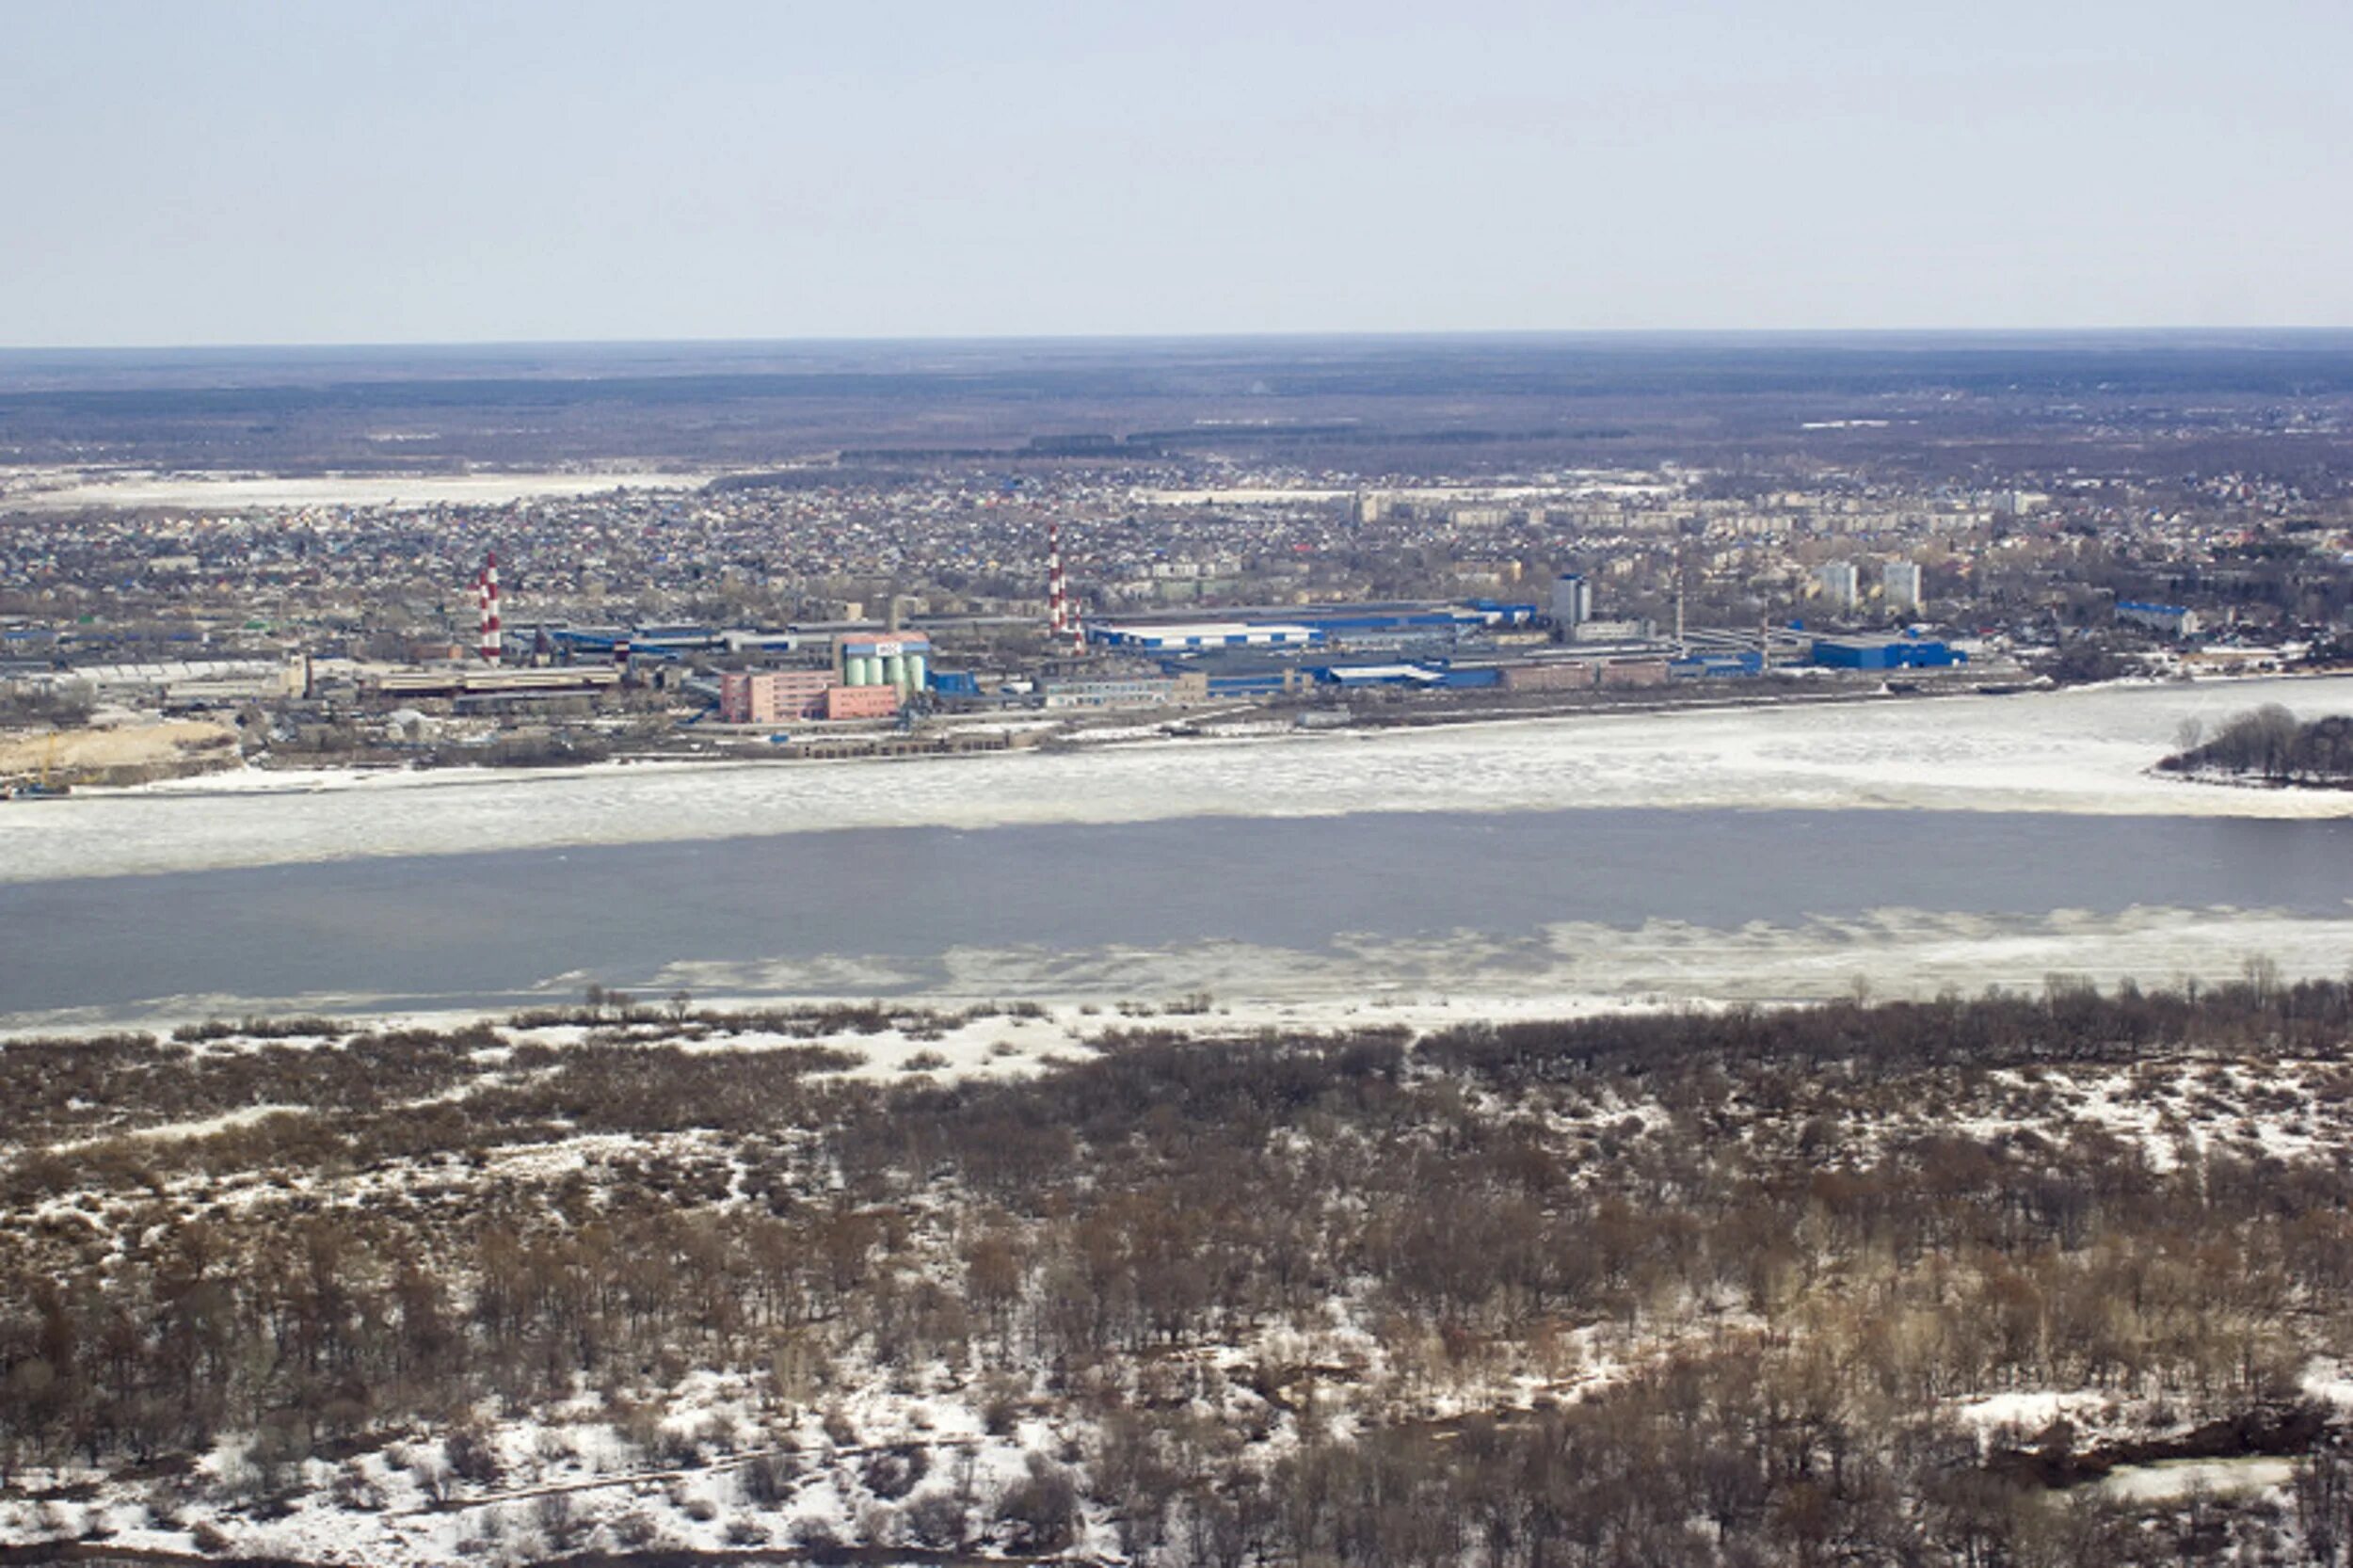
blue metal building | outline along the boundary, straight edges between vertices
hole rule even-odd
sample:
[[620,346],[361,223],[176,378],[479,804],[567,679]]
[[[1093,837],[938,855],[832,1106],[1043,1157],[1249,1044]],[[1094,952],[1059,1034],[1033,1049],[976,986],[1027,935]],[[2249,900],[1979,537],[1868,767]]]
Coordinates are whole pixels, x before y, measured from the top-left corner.
[[1898,637],[1817,637],[1812,646],[1812,662],[1826,667],[1871,671],[1947,667],[1965,663],[1967,657],[1942,641],[1907,635]]

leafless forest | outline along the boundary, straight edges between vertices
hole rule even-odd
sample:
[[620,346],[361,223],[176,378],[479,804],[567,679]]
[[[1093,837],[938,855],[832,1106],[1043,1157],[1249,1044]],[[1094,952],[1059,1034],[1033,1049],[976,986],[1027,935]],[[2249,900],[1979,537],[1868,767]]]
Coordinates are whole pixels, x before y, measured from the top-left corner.
[[[860,1036],[953,1021],[865,1010],[741,1016],[616,1003],[451,1032],[350,1032],[324,1019],[6,1046],[0,1066],[11,1119],[0,1231],[0,1499],[16,1540],[173,1536],[190,1552],[269,1554],[271,1521],[334,1513],[370,1541],[403,1512],[449,1520],[482,1556],[683,1560],[698,1523],[741,1551],[1218,1563],[2066,1563],[2345,1560],[2353,1492],[2330,1384],[2353,1321],[2353,986],[2280,984],[2260,966],[2222,991],[2105,995],[2057,979],[2040,996],[1698,1014],[1301,1040],[1190,1038],[1147,1019],[1086,1062],[1000,1077],[851,1079]],[[2112,1480],[2157,1460],[2288,1461],[2284,1491],[2133,1500]],[[689,1389],[718,1378],[728,1397],[697,1425],[677,1419]],[[593,1427],[602,1470],[566,1469]]]

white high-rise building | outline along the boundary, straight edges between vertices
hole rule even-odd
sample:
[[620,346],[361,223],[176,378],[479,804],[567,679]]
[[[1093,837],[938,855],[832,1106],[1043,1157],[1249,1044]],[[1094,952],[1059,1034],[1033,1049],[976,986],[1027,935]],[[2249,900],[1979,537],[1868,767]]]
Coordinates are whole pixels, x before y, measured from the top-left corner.
[[1816,569],[1816,578],[1822,596],[1837,608],[1850,610],[1857,602],[1859,590],[1857,570],[1851,562],[1842,560],[1825,563]]
[[1563,634],[1574,638],[1577,628],[1592,617],[1593,601],[1590,582],[1580,573],[1562,573],[1556,578],[1553,587],[1551,613],[1554,623],[1562,630]]
[[1892,613],[1917,611],[1922,606],[1922,572],[1919,564],[1909,561],[1888,561],[1882,566],[1881,582],[1885,607]]

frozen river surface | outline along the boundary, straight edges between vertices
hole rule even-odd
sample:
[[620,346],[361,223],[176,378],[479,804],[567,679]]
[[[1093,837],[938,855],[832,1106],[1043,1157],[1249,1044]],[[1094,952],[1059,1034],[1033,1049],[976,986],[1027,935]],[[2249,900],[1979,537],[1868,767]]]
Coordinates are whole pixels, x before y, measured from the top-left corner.
[[470,773],[328,778],[312,793],[280,776],[251,775],[168,788],[18,805],[0,813],[0,879],[16,881],[451,852],[728,839],[851,828],[1145,822],[1195,817],[1307,817],[1369,812],[1522,812],[1619,808],[1881,809],[2267,818],[2353,817],[2353,792],[2277,792],[2193,785],[2147,775],[2188,719],[2211,726],[2263,700],[2284,701],[2305,717],[2353,711],[2353,678],[1606,716],[1238,741],[1179,741],[1056,753],[1024,752],[922,761],[598,768],[560,774]]
[[2342,973],[2353,952],[2353,823],[1970,813],[1643,809],[1494,814],[1397,813],[959,829],[927,827],[346,861],[0,885],[0,1015],[164,1016],[295,1006],[347,1011],[475,1009],[576,996],[590,982],[659,996],[683,986],[703,997],[906,996],[956,1000],[1161,999],[1201,991],[1231,1000],[1449,998],[1805,997],[1836,994],[1864,979],[1881,995],[2039,983],[2052,971],[2157,980],[2233,974],[2249,954],[2269,954],[2292,973]]
[[379,781],[305,793],[180,790],[23,804],[0,816],[0,1019],[15,1026],[295,1005],[363,1011],[493,1007],[575,995],[587,984],[714,997],[882,996],[1111,1000],[1191,994],[1327,1007],[1392,998],[1476,1001],[1826,996],[1865,982],[1881,995],[2038,984],[2051,972],[2152,981],[2228,975],[2259,953],[2297,975],[2353,968],[2353,795],[2206,788],[2143,776],[2185,717],[2211,722],[2268,696],[2306,713],[2353,710],[2353,682],[2341,680],[1573,720],[1337,739],[1156,745],[932,763],[593,771],[559,777]]

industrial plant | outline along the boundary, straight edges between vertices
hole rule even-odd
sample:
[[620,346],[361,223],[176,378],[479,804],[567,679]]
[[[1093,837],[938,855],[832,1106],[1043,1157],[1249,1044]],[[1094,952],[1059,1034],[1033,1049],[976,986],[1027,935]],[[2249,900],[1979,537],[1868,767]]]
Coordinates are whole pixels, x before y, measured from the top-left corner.
[[756,629],[679,624],[535,626],[530,653],[506,652],[495,553],[487,558],[474,585],[480,619],[476,659],[398,669],[354,666],[358,690],[377,699],[437,696],[459,702],[608,694],[632,686],[666,691],[703,708],[713,727],[856,724],[1004,710],[1140,709],[1369,691],[1574,693],[1759,677],[1772,670],[1881,672],[1958,669],[1968,654],[1917,630],[1868,634],[1808,634],[1801,623],[1740,632],[1685,627],[1660,628],[1648,618],[1597,616],[1593,582],[1582,571],[1557,574],[1548,600],[1397,600],[1228,608],[1213,619],[1167,611],[1089,616],[1073,594],[1057,521],[1048,526],[1044,626],[1012,616],[891,616],[881,625],[858,620]]

